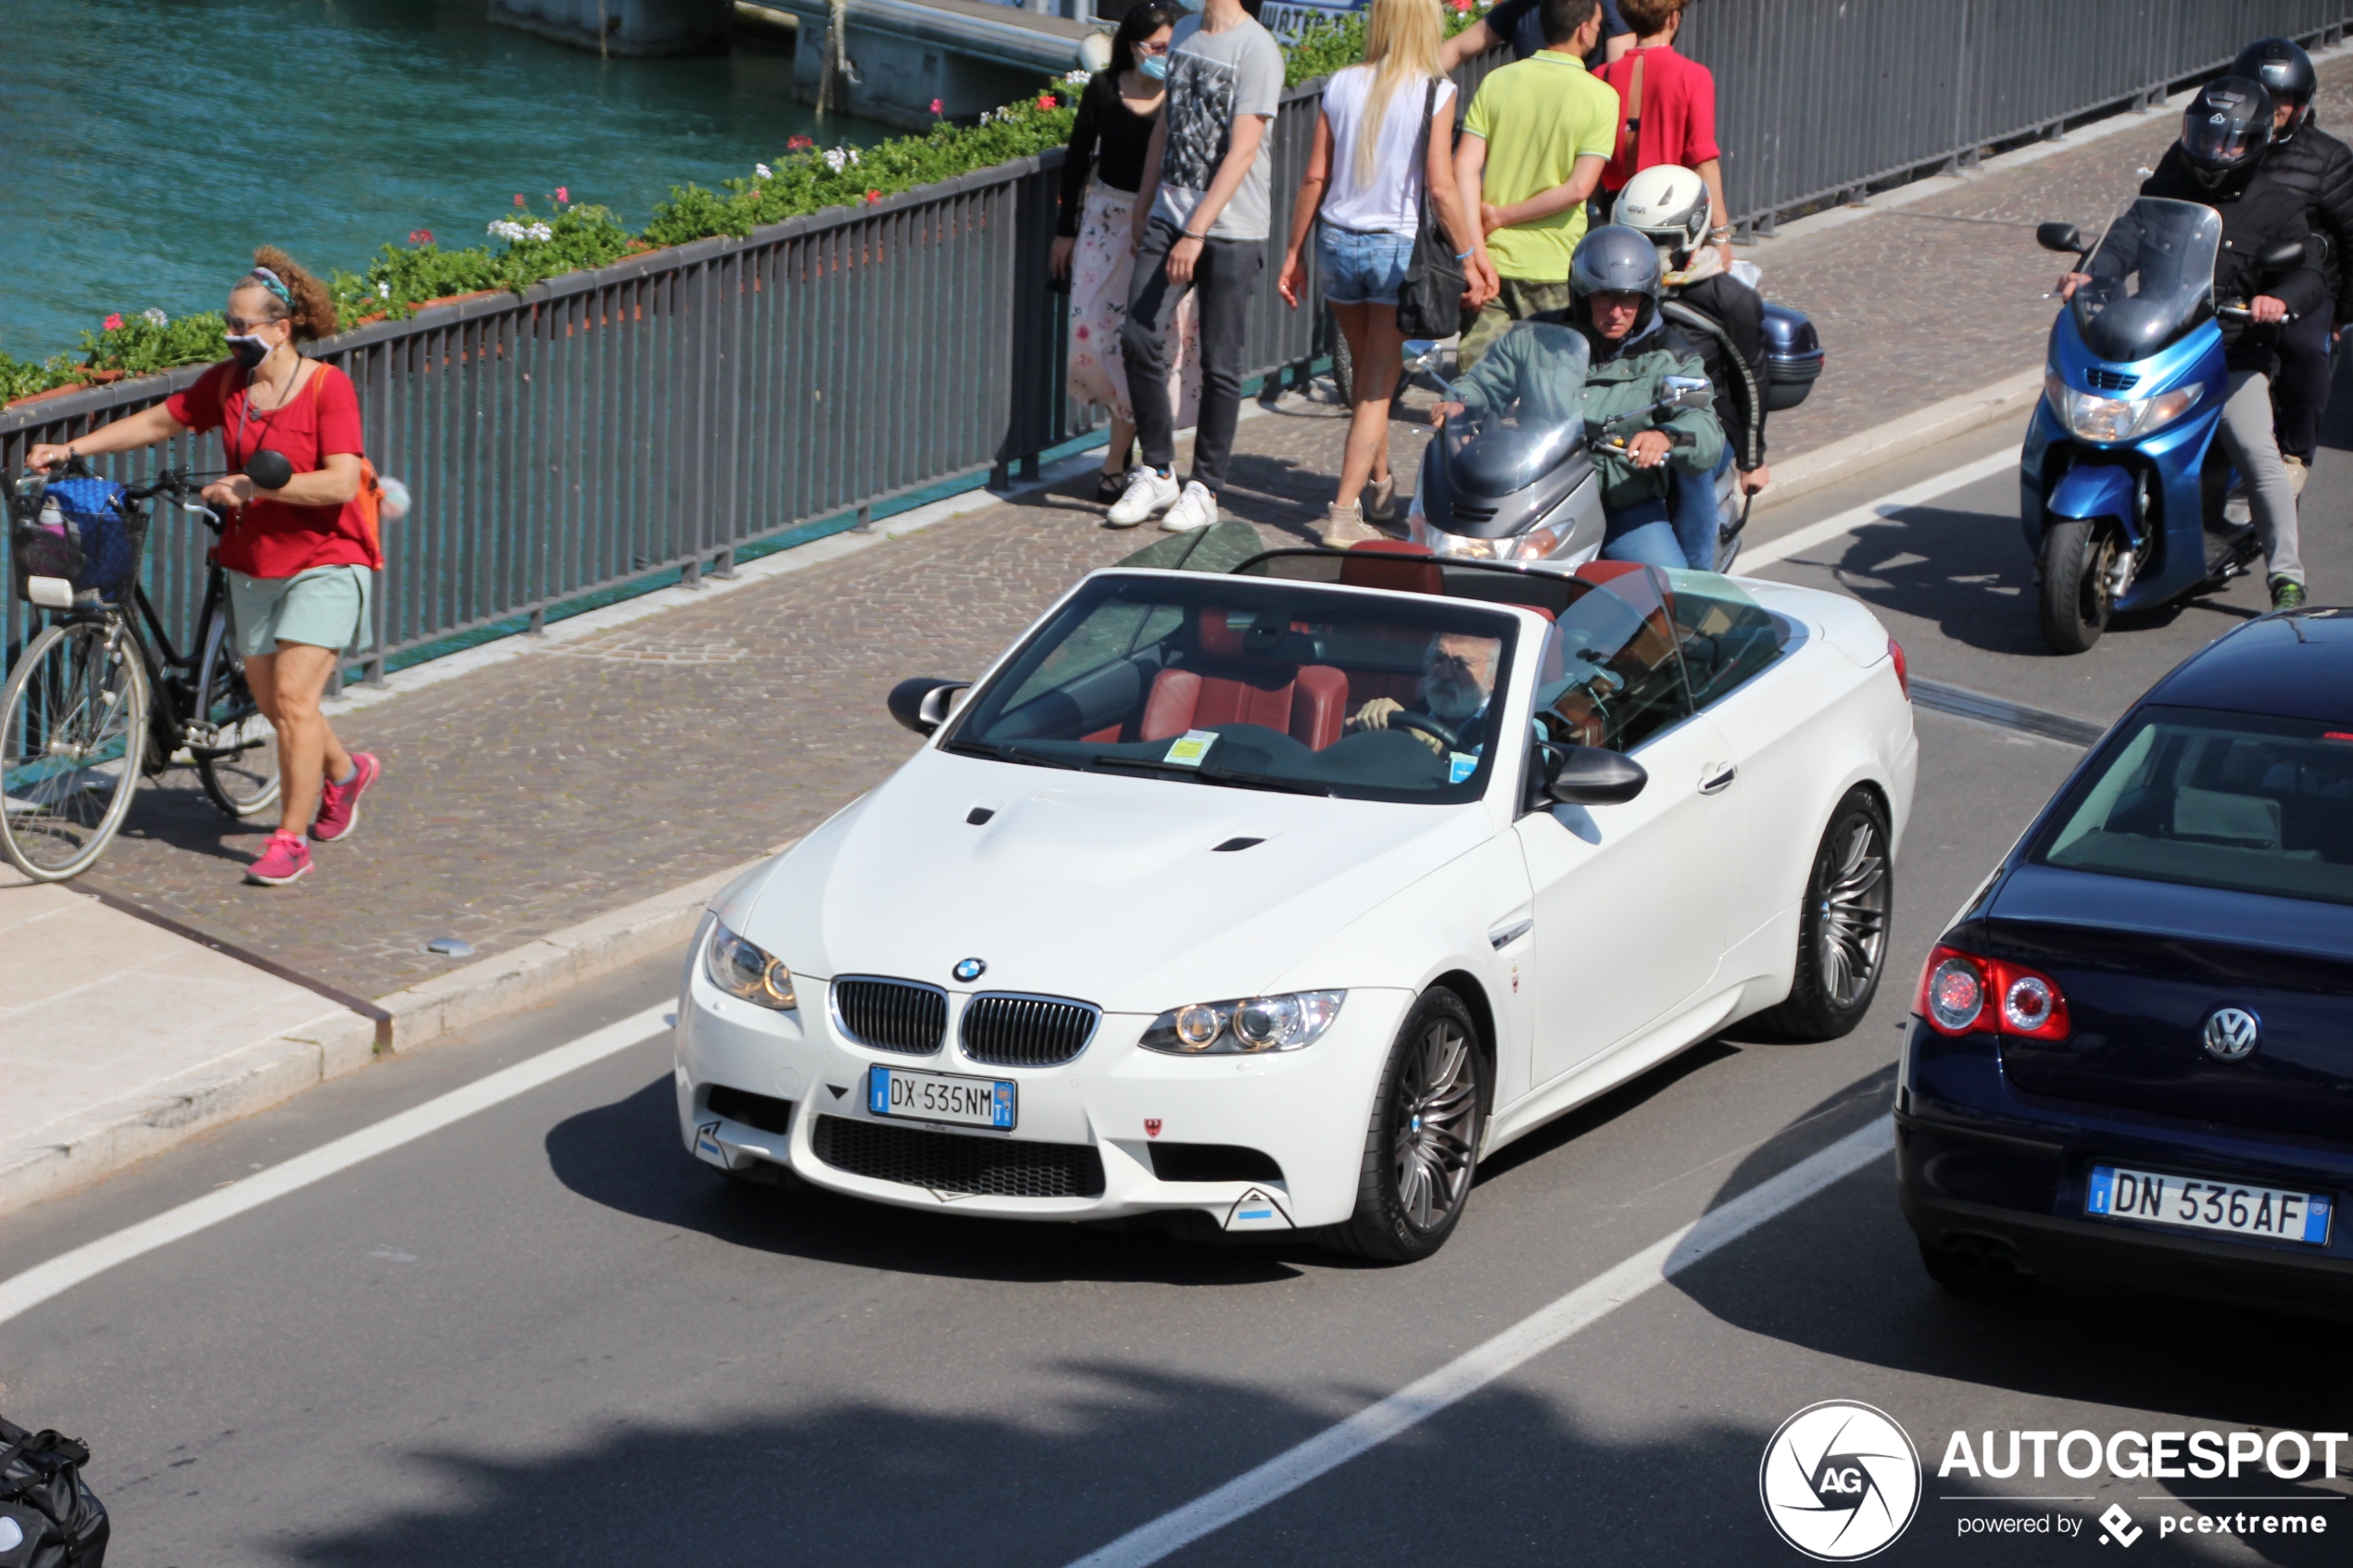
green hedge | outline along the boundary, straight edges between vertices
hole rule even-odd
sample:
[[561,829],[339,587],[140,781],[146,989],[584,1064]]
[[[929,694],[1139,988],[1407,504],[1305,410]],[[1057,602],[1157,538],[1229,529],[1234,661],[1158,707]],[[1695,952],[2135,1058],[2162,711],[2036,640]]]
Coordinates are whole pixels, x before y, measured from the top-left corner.
[[[975,125],[939,121],[925,134],[896,137],[865,148],[822,148],[797,135],[774,162],[711,191],[692,183],[673,189],[642,232],[633,234],[609,207],[572,202],[568,187],[546,194],[544,213],[521,195],[485,232],[500,245],[446,248],[427,231],[413,232],[403,245],[387,242],[362,271],[332,273],[340,331],[379,320],[403,320],[420,307],[460,295],[495,290],[521,291],[554,276],[609,264],[631,254],[716,236],[743,237],[758,227],[830,208],[852,207],[1064,145],[1085,72],[1073,72],[1031,97],[982,115]],[[67,384],[92,383],[220,359],[226,355],[220,314],[210,310],[172,320],[152,308],[135,317],[110,316],[99,331],[82,332],[82,352],[31,362],[0,353],[0,403]],[[1295,86],[1362,59],[1363,18],[1350,15],[1286,46],[1287,82]],[[1487,0],[1449,0],[1448,33],[1467,26],[1488,8]]]

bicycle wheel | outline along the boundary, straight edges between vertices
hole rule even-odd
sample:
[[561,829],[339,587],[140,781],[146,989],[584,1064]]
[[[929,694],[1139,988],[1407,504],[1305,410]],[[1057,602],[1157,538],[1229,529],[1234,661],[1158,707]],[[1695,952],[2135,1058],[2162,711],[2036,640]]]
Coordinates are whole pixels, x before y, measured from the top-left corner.
[[77,621],[45,630],[28,646],[0,693],[0,848],[19,871],[37,881],[55,882],[76,876],[96,860],[126,816],[139,780],[147,741],[148,684],[144,661],[123,628],[111,621]]
[[233,817],[252,817],[275,809],[282,793],[275,730],[257,708],[246,684],[241,658],[231,640],[226,609],[218,609],[206,627],[198,670],[195,709],[190,730],[190,746],[205,792],[219,808]]

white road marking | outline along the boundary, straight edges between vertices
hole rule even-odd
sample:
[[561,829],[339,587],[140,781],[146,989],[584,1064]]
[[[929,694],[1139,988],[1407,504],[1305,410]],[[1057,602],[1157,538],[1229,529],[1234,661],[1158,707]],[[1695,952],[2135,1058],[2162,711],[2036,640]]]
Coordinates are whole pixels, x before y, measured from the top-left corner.
[[665,1002],[590,1033],[181,1206],[52,1259],[0,1283],[0,1323],[121,1263],[179,1240],[532,1090],[652,1037],[665,1028],[674,1003]]
[[1904,509],[2018,467],[2018,455],[2012,450],[1989,456],[1759,545],[1743,548],[1734,564],[1735,573],[1745,573],[1884,520]]
[[1835,1143],[1563,1296],[1430,1374],[1199,1499],[1144,1524],[1071,1564],[1069,1568],[1143,1568],[1305,1485],[1469,1396],[1697,1262],[1894,1149],[1892,1121],[1881,1120]]

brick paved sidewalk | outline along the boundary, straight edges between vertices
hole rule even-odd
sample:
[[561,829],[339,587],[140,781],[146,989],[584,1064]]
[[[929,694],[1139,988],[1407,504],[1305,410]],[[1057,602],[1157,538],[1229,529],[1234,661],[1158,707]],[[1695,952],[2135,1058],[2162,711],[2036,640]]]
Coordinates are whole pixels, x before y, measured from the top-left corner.
[[[915,742],[884,714],[884,694],[904,675],[974,673],[1067,583],[1160,536],[1102,529],[1087,476],[1058,493],[994,507],[861,553],[399,696],[342,721],[349,742],[382,754],[388,769],[353,842],[319,850],[317,873],[287,890],[245,888],[239,875],[266,830],[228,822],[179,774],[142,795],[124,834],[88,881],[213,935],[363,996],[379,996],[445,968],[422,944],[453,934],[487,956],[728,866],[809,828],[890,771]],[[2059,269],[2032,240],[2038,218],[2095,222],[2127,195],[2179,125],[2172,112],[2021,169],[1986,172],[1903,208],[1759,245],[1769,295],[1812,311],[1829,348],[1829,372],[1809,404],[1770,425],[1780,459],[2032,366],[2054,308],[2038,296]],[[1273,542],[1305,540],[1329,493],[1343,421],[1265,416],[1242,425],[1227,506]],[[2353,96],[2353,63],[2327,69],[2324,117],[2338,121]],[[1394,458],[1410,476],[1421,431],[1408,417],[1391,427]]]

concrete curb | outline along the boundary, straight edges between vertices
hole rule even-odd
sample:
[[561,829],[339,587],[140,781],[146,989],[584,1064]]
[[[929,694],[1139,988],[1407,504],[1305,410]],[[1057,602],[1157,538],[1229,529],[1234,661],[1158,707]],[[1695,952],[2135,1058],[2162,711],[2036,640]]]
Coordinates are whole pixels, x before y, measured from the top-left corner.
[[[315,1085],[367,1065],[380,1054],[414,1051],[477,1024],[547,1002],[573,987],[666,951],[681,952],[709,899],[738,876],[792,847],[797,838],[747,861],[377,999],[391,1015],[388,1046],[379,1051],[377,1022],[339,1008],[303,1026],[205,1064],[174,1080],[50,1123],[0,1166],[0,1215],[84,1186],[220,1124],[257,1113]],[[1756,504],[1761,513],[1946,439],[1996,423],[2030,408],[2043,388],[2040,367],[1777,464],[1775,482]],[[611,620],[632,619],[665,607],[632,605]],[[955,514],[946,503],[925,523]],[[1008,498],[988,495],[979,506]]]

